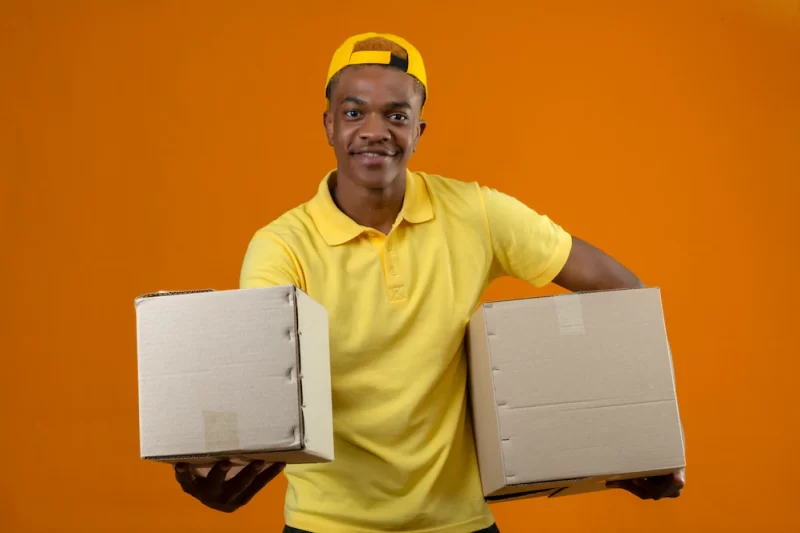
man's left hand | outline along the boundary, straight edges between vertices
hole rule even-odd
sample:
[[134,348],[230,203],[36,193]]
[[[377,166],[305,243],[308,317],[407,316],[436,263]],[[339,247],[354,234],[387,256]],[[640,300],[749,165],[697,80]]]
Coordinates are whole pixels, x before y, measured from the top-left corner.
[[627,491],[644,500],[659,500],[663,498],[675,498],[679,497],[685,484],[685,470],[682,469],[677,472],[666,475],[635,479],[615,481],[608,482],[606,486],[609,488],[619,488]]

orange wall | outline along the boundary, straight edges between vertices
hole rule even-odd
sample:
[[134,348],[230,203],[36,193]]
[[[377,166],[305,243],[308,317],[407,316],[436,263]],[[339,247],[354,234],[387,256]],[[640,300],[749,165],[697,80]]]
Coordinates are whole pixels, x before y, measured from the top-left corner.
[[[797,1],[540,2],[526,8],[492,3],[407,2],[356,8],[333,2],[233,2],[223,9],[220,2],[73,2],[5,0],[0,7],[0,211],[3,363],[0,516],[2,531],[279,531],[284,483],[278,481],[238,514],[210,512],[182,494],[167,467],[138,460],[134,296],[151,290],[206,287],[235,288],[244,250],[253,232],[283,211],[307,199],[334,161],[321,127],[322,86],[330,54],[347,34],[374,29],[404,34],[423,51],[431,75],[430,126],[412,167],[497,187],[516,196],[623,260],[648,282],[663,287],[688,446],[688,486],[682,499],[652,504],[618,493],[504,504],[494,508],[504,533],[535,531],[798,531],[798,475],[797,329],[800,148],[800,45]],[[505,281],[491,288],[488,299],[535,294],[523,284]]]

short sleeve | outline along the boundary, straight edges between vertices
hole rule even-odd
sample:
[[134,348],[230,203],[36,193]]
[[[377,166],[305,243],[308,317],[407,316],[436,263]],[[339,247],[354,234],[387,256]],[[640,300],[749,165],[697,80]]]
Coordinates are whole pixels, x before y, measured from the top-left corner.
[[557,276],[567,261],[572,245],[572,236],[548,217],[537,212],[515,198],[491,188],[481,186],[481,197],[484,203],[487,224],[492,246],[493,256],[491,278],[510,276],[530,283],[537,287],[545,286]]
[[272,232],[261,230],[254,235],[247,248],[240,273],[240,289],[263,287],[267,286],[292,285],[304,290],[303,278],[299,264],[295,256],[282,239]]

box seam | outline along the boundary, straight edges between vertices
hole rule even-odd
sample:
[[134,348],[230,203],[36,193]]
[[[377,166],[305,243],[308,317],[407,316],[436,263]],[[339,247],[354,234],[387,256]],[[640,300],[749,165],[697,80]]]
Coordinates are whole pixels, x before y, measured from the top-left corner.
[[297,407],[299,416],[298,423],[299,450],[305,449],[305,427],[303,389],[303,378],[301,360],[301,352],[299,307],[300,307],[296,292],[298,288],[292,287],[289,295],[290,301],[293,305],[294,317],[294,330],[293,334],[295,343],[295,350],[298,399],[298,403]]
[[491,309],[491,306],[484,309],[483,318],[486,335],[486,348],[488,356],[489,370],[492,389],[492,400],[495,407],[495,419],[498,437],[500,440],[500,459],[505,485],[509,485],[509,477],[506,468],[506,462],[504,442],[503,437],[500,420],[500,407],[497,402],[497,392],[495,380],[495,376],[493,358],[490,337],[495,334],[489,332],[489,323],[487,310]]

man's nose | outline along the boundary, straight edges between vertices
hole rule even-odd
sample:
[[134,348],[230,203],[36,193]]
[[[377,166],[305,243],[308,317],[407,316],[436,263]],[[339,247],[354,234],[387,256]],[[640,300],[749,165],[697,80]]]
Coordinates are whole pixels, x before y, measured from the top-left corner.
[[387,140],[389,139],[390,134],[385,122],[379,114],[371,114],[366,115],[366,116],[359,131],[359,136],[364,140],[372,142],[377,142]]

